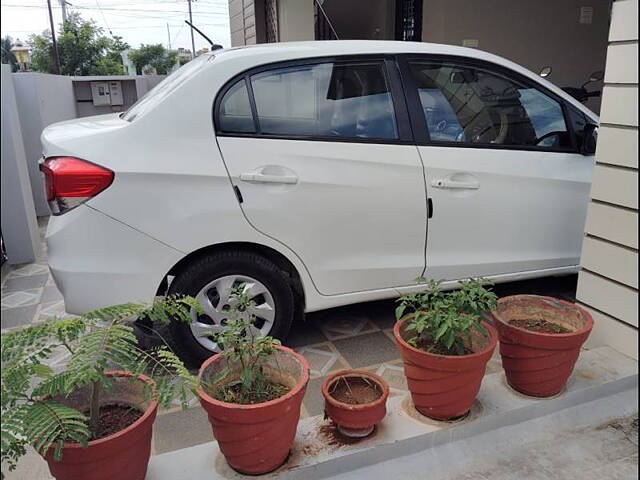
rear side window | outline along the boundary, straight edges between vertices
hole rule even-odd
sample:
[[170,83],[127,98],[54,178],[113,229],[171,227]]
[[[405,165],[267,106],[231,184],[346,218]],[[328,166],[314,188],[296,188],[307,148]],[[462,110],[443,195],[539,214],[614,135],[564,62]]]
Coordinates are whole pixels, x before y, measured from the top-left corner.
[[[343,137],[381,139],[398,139],[392,96],[383,62],[353,63],[326,63],[280,68],[255,74],[250,77],[260,134],[283,136]],[[231,93],[230,89],[221,102],[218,128],[224,131],[246,132],[240,129],[228,130],[230,123],[226,109],[226,102]]]
[[496,145],[566,149],[572,147],[571,137],[567,128],[561,104],[544,93],[498,74],[471,66],[424,62],[410,62],[410,69],[417,89],[431,141],[461,144]]
[[220,104],[219,117],[219,130],[226,132],[255,133],[254,119],[253,119],[250,102],[245,80],[243,79],[234,85],[227,91]]

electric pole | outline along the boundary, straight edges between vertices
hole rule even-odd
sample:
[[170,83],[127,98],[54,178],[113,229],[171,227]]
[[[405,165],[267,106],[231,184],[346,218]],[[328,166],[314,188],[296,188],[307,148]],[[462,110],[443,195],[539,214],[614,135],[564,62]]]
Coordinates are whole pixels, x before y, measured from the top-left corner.
[[62,10],[62,13],[63,23],[66,23],[67,19],[67,12],[66,7],[67,3],[66,0],[59,0],[60,5]]
[[61,73],[59,53],[56,39],[54,26],[53,19],[51,4],[51,0],[47,0],[49,16],[50,24],[52,39],[54,54],[54,61],[55,73],[59,74]]
[[169,24],[167,21],[166,26],[167,26],[168,44],[168,49],[171,50],[171,40]]
[[[190,30],[191,34],[192,54],[192,59],[195,58],[196,54],[195,48],[194,35],[193,27],[191,27]],[[192,15],[192,9],[191,4],[192,0],[188,0],[189,16],[189,22],[193,24]]]

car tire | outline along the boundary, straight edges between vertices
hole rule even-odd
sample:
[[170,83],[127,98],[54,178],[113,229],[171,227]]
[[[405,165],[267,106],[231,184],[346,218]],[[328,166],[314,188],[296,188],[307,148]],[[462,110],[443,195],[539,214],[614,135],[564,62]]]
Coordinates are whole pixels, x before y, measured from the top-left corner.
[[[284,341],[290,329],[295,311],[295,295],[287,273],[275,263],[263,256],[252,252],[242,251],[223,251],[198,258],[178,273],[169,286],[168,295],[172,294],[196,296],[203,288],[216,279],[234,275],[250,277],[256,280],[266,287],[275,305],[274,319],[268,335]],[[170,342],[176,354],[191,368],[197,368],[208,358],[216,352],[206,348],[198,341],[192,332],[191,325],[180,322],[173,322],[169,327]]]

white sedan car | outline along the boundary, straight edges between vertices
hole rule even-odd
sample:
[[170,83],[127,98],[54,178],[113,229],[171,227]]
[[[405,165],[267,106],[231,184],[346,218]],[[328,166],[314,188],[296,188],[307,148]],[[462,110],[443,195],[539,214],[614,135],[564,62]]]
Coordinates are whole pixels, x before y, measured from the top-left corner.
[[445,279],[451,287],[461,278],[484,275],[498,282],[576,272],[579,260],[592,173],[598,118],[583,105],[541,77],[505,59],[473,49],[423,43],[364,41],[330,41],[277,44],[226,49],[199,56],[162,82],[126,112],[67,121],[47,127],[42,136],[47,193],[53,214],[46,235],[51,272],[71,314],[121,302],[150,301],[156,296],[175,293],[196,296],[204,306],[204,315],[192,314],[193,323],[173,325],[172,338],[181,356],[195,365],[219,349],[215,334],[225,328],[231,286],[243,283],[254,299],[255,330],[284,339],[294,319],[306,312],[358,302],[393,297],[416,289],[415,277]]

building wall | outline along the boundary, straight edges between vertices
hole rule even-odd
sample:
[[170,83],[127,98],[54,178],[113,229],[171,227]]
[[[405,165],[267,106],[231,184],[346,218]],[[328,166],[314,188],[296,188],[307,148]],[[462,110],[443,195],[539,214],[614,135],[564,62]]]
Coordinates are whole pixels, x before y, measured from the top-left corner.
[[30,72],[23,72],[12,75],[21,126],[25,154],[30,180],[35,209],[38,216],[49,215],[49,208],[46,201],[44,190],[42,174],[39,170],[39,161],[42,155],[40,136],[44,128],[53,123],[75,118],[76,114],[70,77]]
[[616,0],[613,5],[598,142],[595,168],[582,255],[582,269],[579,275],[577,300],[592,312],[596,324],[587,345],[594,346],[607,344],[632,357],[638,359],[638,111],[638,0]]
[[262,43],[266,41],[264,22],[264,0],[229,0],[229,16],[230,20],[231,46],[250,45],[258,43]]
[[[554,1],[504,0],[423,0],[423,41],[457,45],[462,45],[464,40],[478,40],[477,48],[508,58],[537,73],[545,66],[552,66],[553,72],[548,79],[560,86],[580,86],[594,71],[604,69],[611,0],[570,0]],[[593,7],[592,23],[588,24],[579,22],[582,7]],[[588,105],[595,113],[599,111],[599,99],[590,99]]]

